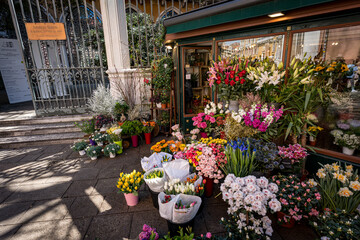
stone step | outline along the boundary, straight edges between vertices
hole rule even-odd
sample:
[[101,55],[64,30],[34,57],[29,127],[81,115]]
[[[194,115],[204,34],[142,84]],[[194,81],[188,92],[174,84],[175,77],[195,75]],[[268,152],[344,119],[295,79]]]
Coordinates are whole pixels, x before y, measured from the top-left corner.
[[8,137],[0,138],[0,149],[8,149],[28,147],[39,146],[49,145],[64,144],[72,144],[75,140],[83,138],[84,134],[80,132],[75,132],[73,133],[59,133],[43,135],[22,136]]
[[1,127],[0,125],[0,137],[26,136],[37,135],[41,135],[57,133],[65,133],[78,132],[82,131],[79,128],[75,127],[74,123],[67,123],[50,124],[32,125],[27,125],[9,126]]
[[78,121],[87,120],[92,118],[92,115],[86,115],[88,114],[84,115],[72,115],[64,116],[44,117],[37,117],[25,119],[18,119],[12,120],[8,119],[0,121],[0,125],[1,127],[10,126],[29,125],[40,124],[45,124],[66,123],[73,123]]

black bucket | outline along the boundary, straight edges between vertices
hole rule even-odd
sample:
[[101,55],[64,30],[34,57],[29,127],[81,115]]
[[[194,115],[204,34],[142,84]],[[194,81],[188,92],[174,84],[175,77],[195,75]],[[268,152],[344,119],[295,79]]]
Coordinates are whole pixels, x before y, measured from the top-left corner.
[[158,200],[158,198],[159,192],[153,192],[149,187],[149,189],[151,196],[153,204],[153,206],[157,209],[159,209]]
[[177,236],[179,233],[181,227],[183,229],[183,233],[187,233],[189,234],[192,232],[187,232],[187,229],[191,228],[193,232],[194,224],[194,218],[188,222],[181,224],[177,224],[172,222],[168,220],[167,219],[168,229],[169,232],[171,237]]

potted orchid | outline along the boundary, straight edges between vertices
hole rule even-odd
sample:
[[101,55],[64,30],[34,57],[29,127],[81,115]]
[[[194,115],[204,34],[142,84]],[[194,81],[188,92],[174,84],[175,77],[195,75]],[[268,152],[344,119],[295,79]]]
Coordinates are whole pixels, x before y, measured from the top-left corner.
[[317,184],[312,180],[308,182],[300,182],[299,178],[294,175],[285,176],[281,175],[276,175],[271,178],[272,182],[277,183],[279,190],[276,194],[278,200],[281,202],[282,206],[281,212],[277,213],[278,222],[282,227],[292,228],[296,222],[298,222],[303,219],[307,219],[312,216],[317,217],[319,214],[318,207],[319,209],[319,200],[321,199],[321,195],[318,191],[316,187]]

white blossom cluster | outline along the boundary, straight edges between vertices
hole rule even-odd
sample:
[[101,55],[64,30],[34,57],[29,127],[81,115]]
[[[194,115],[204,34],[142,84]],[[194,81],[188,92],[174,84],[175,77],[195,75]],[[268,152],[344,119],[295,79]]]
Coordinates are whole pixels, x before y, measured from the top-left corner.
[[167,182],[165,182],[164,187],[165,192],[168,194],[180,194],[180,193],[184,194],[188,194],[193,195],[195,192],[196,188],[194,183],[187,182],[185,183],[180,181],[180,179],[172,179]]
[[240,108],[238,111],[238,112],[233,111],[231,112],[231,116],[236,122],[241,123],[242,119],[243,121],[243,116],[247,114],[246,113],[244,109]]
[[265,84],[277,86],[280,83],[285,74],[285,71],[281,71],[275,70],[275,68],[270,71],[265,71],[264,67],[262,66],[255,69],[258,71],[250,71],[247,77],[257,85],[255,88],[257,91],[264,87]]
[[331,132],[331,133],[334,137],[334,144],[347,147],[351,149],[358,149],[360,146],[360,137],[359,137],[354,134],[348,134],[343,132],[342,130],[337,129],[332,131]]
[[209,102],[204,109],[204,113],[207,115],[214,114],[212,115],[221,114],[225,114],[229,113],[229,110],[225,110],[223,109],[228,109],[228,104],[227,102],[224,106],[222,103],[215,104],[214,102]]
[[[278,186],[274,183],[269,183],[268,179],[264,177],[257,178],[254,176],[248,176],[241,178],[237,177],[233,174],[229,174],[225,179],[223,184],[221,186],[223,200],[229,203],[228,214],[234,215],[239,214],[238,228],[240,232],[243,230],[252,230],[259,234],[264,232],[271,237],[272,231],[271,224],[271,220],[266,217],[267,210],[269,209],[275,212],[281,211],[281,203],[277,200],[275,195],[278,191]],[[250,218],[251,225],[246,223],[246,219],[243,214],[243,209],[250,214]],[[256,219],[253,214],[255,213],[261,216],[261,219]]]

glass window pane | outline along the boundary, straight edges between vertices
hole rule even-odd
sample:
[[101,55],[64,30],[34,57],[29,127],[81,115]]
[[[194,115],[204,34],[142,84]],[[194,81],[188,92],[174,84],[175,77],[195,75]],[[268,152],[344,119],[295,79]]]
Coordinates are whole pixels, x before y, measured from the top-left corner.
[[262,37],[257,38],[253,38],[220,42],[218,48],[220,57],[230,58],[235,57],[251,57],[259,59],[263,59],[267,57],[273,60],[278,63],[282,61],[283,55],[284,39],[284,35],[278,35],[274,36]]

